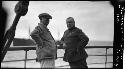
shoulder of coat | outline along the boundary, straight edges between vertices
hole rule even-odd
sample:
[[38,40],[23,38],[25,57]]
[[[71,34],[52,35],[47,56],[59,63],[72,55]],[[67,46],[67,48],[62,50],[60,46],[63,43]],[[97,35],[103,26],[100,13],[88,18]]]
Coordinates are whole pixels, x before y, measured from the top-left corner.
[[82,32],[82,29],[76,27],[75,31],[80,32]]
[[65,30],[64,34],[65,33],[66,33],[70,30],[67,30],[69,29]]

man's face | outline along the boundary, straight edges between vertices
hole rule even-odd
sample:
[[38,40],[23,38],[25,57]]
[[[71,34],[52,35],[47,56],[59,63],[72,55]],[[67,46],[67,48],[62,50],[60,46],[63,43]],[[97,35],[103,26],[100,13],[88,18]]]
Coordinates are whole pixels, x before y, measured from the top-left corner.
[[42,21],[43,24],[47,26],[49,23],[49,18],[45,18],[43,17],[41,21]]
[[75,25],[75,24],[74,20],[70,19],[67,19],[66,21],[68,29],[70,29],[74,27]]

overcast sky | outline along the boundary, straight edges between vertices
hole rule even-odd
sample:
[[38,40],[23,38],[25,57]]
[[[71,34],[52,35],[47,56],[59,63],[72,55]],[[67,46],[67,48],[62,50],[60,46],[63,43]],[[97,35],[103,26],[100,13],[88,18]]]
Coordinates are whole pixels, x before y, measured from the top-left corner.
[[[18,23],[16,30],[15,38],[23,38],[28,39],[29,37],[29,32],[28,34],[29,26],[31,31],[37,26],[39,22],[38,15],[41,13],[50,13],[48,14],[52,15],[52,20],[50,20],[50,24],[48,26],[49,30],[51,31],[52,35],[55,39],[55,40],[60,39],[63,35],[64,32],[67,28],[65,19],[69,17],[74,17],[76,24],[77,27],[81,29],[82,29],[83,32],[87,34],[90,39],[91,40],[108,41],[113,41],[114,31],[114,8],[109,3],[109,1],[92,2],[90,1],[30,1],[29,4],[28,11],[26,15],[21,17]],[[12,24],[15,16],[14,8],[17,2],[18,1],[3,1],[2,5],[7,11],[8,15],[7,24],[8,22],[7,28],[8,26],[7,30]]]

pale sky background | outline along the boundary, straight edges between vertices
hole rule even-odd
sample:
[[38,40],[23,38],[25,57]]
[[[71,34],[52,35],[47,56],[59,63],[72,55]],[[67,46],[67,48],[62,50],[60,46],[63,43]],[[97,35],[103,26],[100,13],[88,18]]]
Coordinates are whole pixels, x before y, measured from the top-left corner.
[[[39,20],[38,15],[41,13],[50,13],[48,14],[52,15],[52,20],[50,20],[50,24],[48,26],[49,30],[51,31],[52,35],[53,36],[55,40],[60,39],[63,35],[64,32],[67,28],[65,19],[69,17],[74,17],[76,24],[77,27],[81,29],[82,29],[83,32],[87,34],[90,39],[91,40],[108,41],[113,41],[114,31],[114,7],[110,5],[109,1],[92,2],[90,1],[30,1],[29,4],[28,11],[26,15],[21,17],[18,23],[16,30],[15,38],[22,38],[29,39],[29,26],[31,31],[36,27],[39,22]],[[7,11],[8,15],[7,24],[8,22],[7,28],[8,26],[7,30],[12,24],[14,19],[16,14],[15,15],[14,8],[15,6],[18,1],[3,1],[2,5]],[[59,33],[59,38],[58,36]]]

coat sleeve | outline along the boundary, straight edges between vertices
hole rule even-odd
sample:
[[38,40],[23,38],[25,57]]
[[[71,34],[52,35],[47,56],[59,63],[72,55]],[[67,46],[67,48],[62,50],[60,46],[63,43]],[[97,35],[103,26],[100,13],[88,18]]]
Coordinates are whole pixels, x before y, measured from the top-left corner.
[[79,40],[80,38],[79,46],[81,46],[85,47],[88,43],[89,39],[87,35],[83,32],[81,31],[83,30],[78,30],[77,34],[78,33]]
[[64,42],[64,38],[66,33],[66,31],[65,31],[62,38],[61,37],[61,42]]
[[64,37],[62,37],[61,40],[61,42],[64,42]]
[[39,26],[35,27],[35,28],[31,33],[30,35],[34,41],[35,41],[38,46],[44,45],[43,44],[43,42],[39,35],[39,33],[43,33],[43,32]]
[[66,47],[65,48],[66,44],[64,47],[65,42],[64,41],[66,35],[66,31],[65,31],[62,38],[61,39],[61,45],[63,45],[64,50]]

